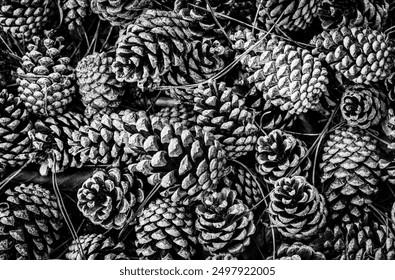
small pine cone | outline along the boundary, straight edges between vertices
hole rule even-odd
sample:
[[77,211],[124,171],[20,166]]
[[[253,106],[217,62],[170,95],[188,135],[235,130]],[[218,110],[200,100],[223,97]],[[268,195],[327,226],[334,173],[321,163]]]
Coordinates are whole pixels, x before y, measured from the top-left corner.
[[320,229],[325,226],[328,213],[325,203],[324,196],[320,194],[316,188],[307,182],[305,178],[301,176],[295,176],[291,178],[282,178],[276,181],[273,191],[270,194],[271,201],[269,205],[269,212],[271,224],[285,237],[297,240],[305,240],[310,239],[317,234]]
[[197,241],[195,228],[193,224],[192,213],[183,206],[171,201],[167,198],[163,199],[158,199],[150,203],[138,216],[138,223],[135,227],[136,235],[136,241],[137,253],[140,259],[162,259],[166,260],[189,259],[195,255],[195,248]]
[[[291,114],[300,114],[316,107],[322,94],[327,94],[328,72],[318,59],[314,57],[309,50],[293,46],[277,37],[273,36],[270,40],[263,40],[250,52],[241,59],[242,66],[248,74],[247,82],[252,86],[262,95],[264,100],[270,100],[273,105],[278,107],[283,111],[287,111]],[[230,35],[230,39],[234,41],[233,48],[242,53],[255,44],[262,38],[268,35],[262,32],[255,36],[249,29],[241,29]]]
[[280,247],[277,251],[277,259],[284,260],[326,260],[325,255],[320,252],[316,252],[312,247],[304,244],[300,242],[295,242],[291,244],[292,245],[286,243],[282,243]]
[[343,1],[335,0],[323,0],[320,8],[318,14],[324,29],[333,29],[341,25],[360,26],[368,26],[375,30],[382,30],[388,15],[389,5],[386,0],[347,0]]
[[14,167],[20,166],[27,162],[32,154],[31,142],[29,138],[29,133],[33,126],[27,111],[24,105],[20,99],[19,99],[5,89],[0,92],[0,169],[1,169],[7,166]]
[[377,125],[386,114],[387,113],[385,99],[386,101],[386,96],[382,92],[378,90],[373,87],[368,87],[361,85],[355,85],[346,89],[346,90],[342,97],[340,107],[343,118],[346,120],[348,125],[354,127],[358,127],[362,129],[366,129],[372,126]]
[[238,196],[243,202],[245,204],[250,208],[254,207],[254,206],[262,201],[264,197],[261,186],[256,179],[259,176],[253,172],[249,170],[245,170],[244,168],[240,167],[234,167],[232,171],[225,177],[223,179],[224,185],[231,189],[236,191]]
[[88,120],[78,113],[74,112],[68,112],[55,118],[49,117],[42,120],[37,120],[34,125],[34,130],[31,134],[33,142],[33,147],[36,153],[36,160],[40,165],[40,171],[41,175],[47,175],[49,170],[54,173],[62,172],[69,167],[81,167],[82,164],[73,156],[69,152],[70,147],[68,143],[72,138],[72,133],[80,128],[80,127],[88,124]]
[[262,8],[259,11],[259,20],[263,23],[268,31],[275,24],[279,29],[284,29],[290,31],[295,31],[306,30],[312,23],[314,19],[318,14],[318,10],[321,4],[321,0],[308,0],[304,1],[292,0],[257,0],[257,6]]
[[360,84],[369,84],[385,80],[389,75],[394,60],[393,55],[394,50],[387,36],[379,31],[366,27],[354,27],[343,26],[327,31],[325,30],[321,33],[313,38],[312,43],[315,47],[313,53],[318,55],[319,59],[328,63],[331,68],[337,71],[350,81]]
[[90,220],[94,224],[99,225],[106,229],[121,229],[127,224],[129,216],[133,216],[144,199],[143,182],[131,173],[122,171],[118,168],[111,168],[108,170],[98,170],[93,173],[92,177],[85,181],[77,193],[77,205],[82,214]]
[[219,254],[229,254],[236,257],[245,250],[250,243],[250,237],[255,233],[255,227],[253,219],[254,215],[246,205],[236,198],[236,192],[227,188],[223,188],[220,192],[208,193],[202,198],[202,202],[196,208],[197,219],[196,222],[196,229],[198,233],[198,241],[208,253],[212,255]]
[[89,0],[64,0],[63,4],[62,9],[65,15],[64,18],[65,24],[67,24],[69,30],[74,30],[78,28],[76,27],[82,26],[84,20],[90,13],[90,7]]
[[[93,234],[84,235],[79,237],[80,247],[74,239],[67,251],[65,255],[66,259],[71,260],[80,260],[84,259],[89,260],[126,260],[130,259],[125,255],[125,245],[121,242],[116,243],[111,237],[106,237],[105,235],[93,233]],[[81,256],[80,249],[82,247],[83,255],[85,256]]]
[[62,218],[55,196],[38,185],[31,184],[27,185],[23,184],[5,191],[6,201],[0,203],[0,259],[4,260],[43,259],[48,259],[52,249],[56,246],[55,242],[60,239],[59,231],[62,225]]
[[0,10],[0,29],[7,33],[9,33],[21,43],[30,42],[33,36],[41,36],[45,28],[51,22],[57,8],[55,2],[56,1],[40,0],[2,0]]
[[264,181],[272,186],[279,179],[286,176],[293,176],[300,175],[304,177],[308,177],[308,172],[311,166],[311,162],[307,156],[307,149],[304,143],[290,134],[281,131],[276,129],[271,132],[266,136],[260,136],[257,141],[255,158],[256,158],[257,163],[255,167],[256,171],[263,176]]
[[80,127],[79,130],[72,132],[72,137],[68,143],[70,147],[69,152],[78,162],[83,164],[87,163],[98,164],[113,164],[117,165],[130,163],[136,154],[130,148],[127,144],[130,135],[135,131],[134,126],[138,118],[143,117],[148,118],[144,112],[133,112],[129,110],[126,110],[119,113],[104,114],[90,120],[88,124]]
[[152,118],[159,118],[163,125],[174,125],[177,123],[182,123],[183,128],[187,129],[192,128],[196,123],[197,114],[193,110],[193,106],[188,105],[181,103],[173,107],[165,107],[150,117]]
[[225,253],[221,254],[217,254],[211,255],[206,258],[206,260],[227,260],[225,261],[233,260],[237,260],[237,257],[234,256],[228,253]]
[[225,83],[221,82],[218,86],[213,84],[205,88],[199,88],[194,91],[195,96],[194,101],[195,105],[194,110],[197,114],[197,124],[202,127],[204,131],[211,132],[223,145],[228,157],[232,159],[245,155],[249,152],[254,150],[257,139],[258,129],[254,122],[254,112],[247,107],[246,108],[244,99],[235,94],[230,87],[226,87]]
[[332,219],[336,222],[340,220],[346,223],[360,221],[362,214],[370,211],[369,206],[372,202],[373,196],[378,192],[378,183],[381,176],[381,172],[379,168],[379,156],[377,150],[377,140],[368,135],[365,131],[355,128],[343,126],[331,133],[323,148],[322,161],[320,165],[321,174],[321,182],[324,184],[325,194]]
[[121,104],[121,98],[125,91],[124,84],[115,79],[115,74],[111,71],[111,66],[114,61],[110,54],[103,52],[101,53],[95,53],[87,56],[78,62],[76,69],[77,84],[79,85],[79,91],[82,96],[82,101],[86,108],[85,111],[85,115],[89,118],[96,114],[101,112],[106,113],[110,113]]
[[59,37],[53,38],[53,32],[47,32],[46,38],[42,39],[36,36],[32,38],[34,43],[27,46],[27,51],[22,58],[22,68],[17,68],[17,75],[18,93],[28,110],[35,114],[47,116],[54,116],[63,113],[72,100],[75,90],[74,82],[75,76],[70,66],[70,58],[62,55],[65,45],[63,45],[64,37]]
[[98,14],[101,20],[105,21],[109,21],[110,24],[114,26],[122,26],[126,24],[134,22],[143,12],[145,8],[147,8],[152,5],[152,1],[148,0],[115,0],[91,0],[91,8],[94,13]]

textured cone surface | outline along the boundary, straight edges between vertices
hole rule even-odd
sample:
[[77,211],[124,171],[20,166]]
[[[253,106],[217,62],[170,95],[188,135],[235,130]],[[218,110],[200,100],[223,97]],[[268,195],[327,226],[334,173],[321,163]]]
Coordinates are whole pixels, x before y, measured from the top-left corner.
[[349,80],[355,83],[362,84],[369,84],[385,80],[389,75],[390,69],[393,64],[393,48],[385,34],[367,27],[354,27],[343,26],[327,31],[325,30],[321,33],[313,38],[312,43],[315,47],[313,53],[318,54],[319,59],[329,64],[331,68],[340,73]]
[[322,155],[322,163],[320,164],[321,176],[321,181],[324,185],[326,199],[328,208],[332,218],[336,222],[355,222],[361,219],[362,213],[369,212],[369,206],[372,202],[373,196],[378,192],[378,184],[381,173],[379,166],[379,156],[377,152],[377,141],[360,129],[344,126],[337,129],[329,135],[329,138],[324,145]]
[[27,45],[27,51],[22,58],[22,68],[17,68],[17,81],[19,95],[28,110],[38,115],[53,116],[63,113],[69,103],[71,103],[75,90],[74,82],[75,77],[70,66],[70,58],[62,55],[65,46],[62,42],[64,41],[63,37],[51,38],[54,36],[50,33],[47,33],[47,38],[41,39],[36,36],[33,39],[34,44]]
[[73,131],[78,131],[80,127],[88,124],[88,120],[81,114],[74,112],[68,112],[63,115],[45,118],[45,119],[36,121],[34,125],[34,130],[32,134],[34,152],[37,152],[36,157],[36,161],[41,164],[40,173],[43,175],[47,174],[49,169],[54,173],[62,172],[69,167],[81,167],[82,164],[73,156],[69,152],[70,147],[68,143],[72,138]]
[[253,111],[246,107],[243,99],[235,94],[230,87],[226,87],[225,82],[218,85],[212,85],[206,88],[199,88],[193,92],[196,97],[194,99],[195,104],[194,109],[197,115],[197,123],[205,131],[211,132],[223,145],[228,157],[232,159],[245,155],[249,152],[253,151],[257,140],[258,128],[254,123],[254,118]]
[[77,27],[82,26],[84,20],[90,13],[90,7],[89,0],[65,0],[62,7],[65,16],[64,19],[65,24],[67,24],[69,30],[75,30]]
[[7,91],[3,89],[0,93],[0,166],[6,166],[15,167],[23,165],[24,163],[28,161],[32,151],[31,142],[28,135],[33,126],[31,122],[27,111],[24,105],[20,99]]
[[79,91],[82,97],[82,103],[86,106],[85,113],[86,117],[90,117],[100,112],[109,113],[115,109],[120,105],[122,95],[124,94],[124,84],[116,80],[115,75],[111,70],[111,66],[114,60],[108,53],[103,52],[101,53],[96,53],[87,56],[80,61],[79,62],[76,68],[77,83],[79,87]]
[[323,0],[321,7],[318,12],[318,14],[324,29],[332,29],[344,24],[352,26],[365,26],[367,25],[373,29],[377,30],[381,30],[384,25],[388,15],[389,6],[386,0],[381,0],[377,1],[373,0]]
[[2,0],[0,3],[0,28],[4,31],[10,34],[20,42],[27,42],[31,40],[34,35],[40,36],[43,32],[44,29],[52,19],[52,17],[57,8],[56,9],[55,1],[39,0]]
[[193,110],[193,106],[182,103],[172,107],[165,107],[151,116],[151,119],[155,118],[159,118],[163,125],[174,125],[177,123],[182,123],[183,128],[187,129],[192,128],[196,123],[197,114]]
[[254,215],[246,205],[236,198],[237,192],[224,187],[221,192],[207,193],[202,199],[201,203],[196,208],[197,219],[196,222],[196,229],[198,233],[198,241],[208,253],[212,255],[219,254],[230,254],[237,257],[241,253],[250,245],[250,237],[255,233],[255,227],[253,219]]
[[291,31],[295,31],[304,30],[312,24],[314,18],[318,15],[318,10],[320,6],[321,2],[320,0],[308,0],[304,1],[292,0],[257,0],[257,6],[261,8],[259,12],[259,19],[264,25],[268,31],[275,23],[279,28]]
[[144,112],[133,112],[129,110],[126,110],[119,113],[105,114],[92,119],[88,125],[81,126],[78,131],[73,131],[72,135],[72,139],[68,142],[70,147],[69,153],[76,158],[77,162],[84,164],[86,163],[99,164],[117,164],[115,165],[130,163],[136,154],[130,149],[127,144],[130,135],[136,131],[134,126],[139,117],[147,118]]
[[282,243],[280,247],[277,251],[277,259],[284,260],[326,260],[325,255],[320,252],[316,252],[313,248],[300,242],[295,242],[291,244],[283,243]]
[[99,15],[100,19],[105,21],[109,21],[111,25],[115,26],[119,26],[133,22],[140,16],[144,9],[150,6],[152,2],[149,0],[115,0],[91,0],[91,8],[93,12]]
[[219,142],[209,133],[197,128],[193,131],[183,128],[180,123],[173,125],[163,125],[158,118],[153,118],[151,122],[146,119],[142,118],[137,121],[136,126],[137,132],[131,136],[128,145],[132,150],[141,155],[137,164],[133,164],[129,168],[137,171],[147,176],[149,184],[153,186],[160,186],[160,194],[164,197],[171,196],[172,201],[179,202],[184,205],[188,205],[200,199],[204,191],[209,191],[215,189],[221,179],[225,174],[225,167],[226,161],[225,152]]
[[190,259],[196,252],[194,248],[197,242],[195,229],[191,212],[183,206],[170,201],[170,199],[166,198],[164,199],[157,199],[149,204],[141,213],[138,217],[138,223],[135,227],[136,235],[136,241],[137,253],[140,259],[163,259],[167,260],[174,259]]
[[[65,255],[66,259],[71,260],[80,260],[84,259],[89,260],[128,260],[129,258],[124,254],[125,249],[125,245],[121,242],[116,243],[111,237],[107,237],[102,234],[97,234],[93,234],[79,236],[80,247],[75,239],[68,248],[68,249]],[[81,257],[80,249],[82,249],[83,255]]]
[[269,210],[271,225],[277,228],[280,233],[285,237],[297,240],[303,240],[310,239],[315,236],[322,227],[325,226],[328,213],[325,204],[324,196],[320,194],[316,188],[307,182],[305,178],[300,176],[296,176],[291,178],[284,178],[280,179],[276,182],[273,190],[270,194],[271,201],[269,206]]
[[257,142],[255,156],[256,160],[256,164],[255,168],[258,173],[262,175],[265,182],[273,186],[277,180],[288,175],[292,176],[300,175],[306,177],[311,166],[311,162],[309,158],[305,157],[307,154],[307,148],[303,142],[290,134],[283,132],[280,130],[274,130],[266,136],[260,136]]
[[237,260],[237,257],[233,256],[234,255],[227,253],[223,253],[225,254],[217,254],[211,255],[206,258],[206,260]]
[[224,185],[237,192],[237,196],[250,208],[254,207],[257,204],[261,202],[264,198],[261,186],[255,179],[259,176],[253,172],[249,170],[243,169],[245,168],[235,166],[231,172],[223,179]]
[[24,184],[5,191],[6,201],[0,202],[0,259],[48,259],[52,249],[56,246],[55,242],[60,238],[59,231],[62,225],[62,217],[57,204],[56,199],[49,191],[42,188],[38,185],[31,184],[27,185]]
[[361,85],[355,85],[346,89],[346,90],[342,97],[340,106],[341,112],[348,125],[354,127],[358,127],[362,129],[366,129],[379,123],[384,115],[387,113],[385,99],[386,101],[386,96],[378,90],[372,87],[368,87]]
[[[328,81],[327,75],[327,71],[318,59],[314,57],[309,50],[291,45],[275,36],[268,40],[263,40],[250,52],[241,59],[241,64],[243,68],[248,74],[247,82],[252,86],[262,95],[265,100],[270,100],[272,104],[278,107],[283,111],[287,111],[291,114],[300,114],[316,107],[322,94],[326,94]],[[264,32],[255,36],[249,29],[243,29],[231,34],[230,38],[233,42],[233,48],[242,53],[249,48],[257,43],[262,37],[267,36]]]
[[143,184],[133,173],[121,171],[119,168],[111,168],[108,170],[98,170],[93,173],[92,177],[85,181],[77,193],[77,205],[82,214],[90,220],[94,224],[100,225],[106,229],[122,229],[126,224],[130,216],[133,215],[144,199]]
[[[113,70],[118,80],[133,83],[137,83],[138,87],[145,90],[155,88],[159,86],[177,86],[197,83],[210,78],[224,68],[224,62],[220,56],[224,52],[224,48],[216,41],[212,42],[204,39],[200,40],[194,40],[194,35],[191,31],[189,21],[185,20],[179,15],[170,11],[149,10],[133,24],[130,24],[120,37],[117,43],[116,50],[116,60],[113,64]],[[173,90],[170,92],[174,97],[183,98],[185,90]],[[187,96],[185,98],[190,99],[192,98]]]

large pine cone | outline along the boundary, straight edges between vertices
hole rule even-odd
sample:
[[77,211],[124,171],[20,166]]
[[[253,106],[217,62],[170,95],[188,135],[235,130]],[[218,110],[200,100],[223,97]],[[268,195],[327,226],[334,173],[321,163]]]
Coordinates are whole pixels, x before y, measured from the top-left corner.
[[318,10],[321,4],[321,0],[307,0],[303,1],[293,0],[257,0],[257,6],[261,8],[259,12],[259,20],[263,23],[268,31],[275,23],[278,28],[293,31],[304,30],[312,24],[313,20],[318,14]]
[[231,40],[234,41],[233,48],[242,53],[259,41],[261,42],[250,52],[241,59],[242,66],[248,74],[247,82],[253,87],[252,94],[257,91],[262,95],[265,100],[270,100],[272,104],[278,107],[283,111],[287,111],[291,114],[300,114],[316,107],[322,94],[326,94],[328,81],[327,75],[327,71],[318,59],[314,57],[309,50],[294,46],[274,36],[268,40],[261,40],[263,37],[267,37],[266,33],[262,32],[255,36],[247,27],[237,31],[230,36]]
[[250,237],[255,233],[255,226],[253,220],[254,216],[247,205],[243,204],[240,200],[236,199],[236,191],[224,187],[221,192],[207,193],[202,199],[202,203],[196,207],[197,218],[196,223],[196,228],[198,232],[198,241],[208,253],[212,255],[222,253],[229,254],[236,256],[243,252],[250,243]]
[[0,203],[0,259],[20,260],[21,259],[48,259],[52,249],[56,246],[55,242],[60,239],[59,231],[62,225],[62,218],[55,196],[38,185],[31,184],[27,185],[23,184],[5,191],[6,199]]
[[77,27],[82,26],[84,20],[90,13],[90,7],[89,0],[64,0],[64,2],[62,6],[62,9],[65,15],[64,18],[65,24],[67,24],[69,30],[75,30]]
[[76,69],[77,84],[79,85],[79,91],[82,96],[82,103],[86,106],[85,114],[88,118],[100,112],[109,113],[119,106],[121,101],[121,98],[125,91],[123,86],[125,85],[115,79],[115,74],[111,71],[111,66],[114,60],[108,53],[103,52],[101,53],[95,53],[87,56],[78,62]]
[[[74,239],[69,248],[65,255],[66,259],[71,260],[80,260],[84,259],[89,260],[128,260],[129,258],[124,254],[125,249],[125,245],[121,242],[116,243],[111,237],[107,237],[102,234],[94,234],[96,233],[79,236],[80,247]],[[81,257],[80,249],[82,247],[83,255]]]
[[378,190],[378,184],[381,173],[379,166],[379,156],[377,152],[377,140],[369,136],[365,131],[355,128],[343,126],[331,133],[323,148],[322,161],[320,165],[321,173],[321,181],[324,185],[326,199],[328,208],[332,218],[335,222],[355,222],[360,220],[363,213],[370,211],[368,206],[372,203],[372,199]]
[[28,161],[32,151],[31,142],[28,135],[33,126],[27,111],[24,105],[19,98],[10,93],[5,89],[0,92],[0,169],[7,167],[5,166],[15,167],[23,165],[24,163]]
[[281,130],[274,130],[266,136],[260,136],[257,141],[255,157],[256,159],[256,164],[255,168],[258,173],[262,175],[265,182],[273,186],[277,180],[287,175],[292,176],[300,175],[306,177],[307,177],[311,164],[310,158],[306,157],[307,153],[307,149],[304,143],[290,134],[282,132]]
[[181,124],[169,125],[164,126],[158,118],[153,118],[151,122],[146,119],[142,118],[137,121],[136,126],[138,133],[133,134],[130,138],[128,146],[137,153],[141,154],[138,163],[130,166],[131,170],[136,170],[148,177],[148,183],[154,186],[160,185],[160,194],[164,197],[171,196],[172,201],[179,202],[185,205],[189,205],[195,201],[199,200],[205,191],[214,190],[225,173],[225,164],[226,162],[225,153],[221,145],[212,135],[197,128],[192,132],[187,129],[183,129]]
[[368,87],[361,85],[355,85],[346,89],[346,90],[342,97],[340,106],[341,112],[348,125],[353,127],[357,127],[364,129],[377,125],[387,113],[386,102],[386,96],[380,91],[372,87]]
[[321,33],[313,38],[312,43],[315,47],[313,53],[318,55],[319,59],[324,61],[329,64],[331,68],[337,71],[349,80],[355,83],[364,84],[369,84],[385,80],[389,75],[394,60],[393,47],[389,41],[388,37],[384,34],[368,27],[355,27],[342,26],[328,31],[325,30]]
[[272,226],[277,228],[280,233],[285,237],[297,240],[303,240],[310,239],[317,234],[322,227],[325,226],[328,213],[325,204],[325,200],[315,187],[308,183],[304,177],[298,176],[290,178],[284,178],[280,179],[276,182],[273,190],[270,194],[271,201],[269,205],[269,209],[270,219]]
[[223,82],[218,84],[213,84],[205,88],[199,88],[194,91],[195,96],[194,101],[195,105],[194,110],[197,114],[197,124],[202,127],[204,131],[211,132],[223,145],[228,157],[232,159],[245,155],[249,152],[254,150],[257,139],[258,128],[254,123],[254,112],[246,106],[244,99],[233,93],[232,88],[228,87]]
[[17,80],[19,96],[25,104],[28,110],[36,114],[48,116],[54,116],[63,113],[69,103],[71,103],[75,90],[74,82],[75,76],[70,66],[70,57],[62,56],[65,45],[63,45],[64,37],[59,37],[53,38],[53,33],[47,32],[47,38],[41,39],[37,36],[33,37],[34,44],[27,45],[27,51],[22,58],[22,68],[17,69]]
[[174,259],[189,259],[196,253],[195,246],[197,242],[195,228],[193,223],[192,215],[189,209],[170,201],[167,197],[166,199],[157,199],[149,204],[141,213],[138,218],[138,224],[135,226],[136,236],[137,255],[142,259],[163,259],[167,260]]
[[36,160],[40,165],[40,171],[41,175],[47,175],[49,170],[54,173],[62,172],[69,167],[81,167],[82,163],[78,161],[75,157],[70,154],[69,149],[72,147],[68,144],[71,141],[73,132],[78,130],[80,127],[88,124],[88,120],[81,114],[74,112],[68,112],[63,115],[55,117],[49,117],[35,122],[34,126],[34,130],[31,135],[33,140],[33,146],[36,153]]
[[36,35],[41,36],[45,27],[48,25],[57,9],[55,1],[41,0],[0,0],[0,28],[4,31],[10,34],[20,42],[23,43],[31,41],[32,37]]
[[100,225],[106,229],[122,229],[126,224],[130,216],[134,215],[140,205],[144,201],[143,182],[133,174],[128,172],[122,171],[118,168],[111,168],[108,170],[98,170],[93,173],[92,177],[85,181],[77,193],[77,205],[79,210],[94,224]]
[[304,243],[298,242],[291,243],[293,244],[282,243],[280,247],[277,251],[277,259],[284,260],[324,260],[326,259],[324,254],[320,252],[315,251],[311,246],[303,244]]

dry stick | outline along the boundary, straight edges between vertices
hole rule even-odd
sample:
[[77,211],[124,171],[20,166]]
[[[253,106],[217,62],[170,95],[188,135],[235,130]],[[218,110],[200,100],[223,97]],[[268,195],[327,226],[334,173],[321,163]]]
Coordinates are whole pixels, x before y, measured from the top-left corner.
[[207,5],[209,8],[211,14],[216,24],[217,24],[221,31],[225,36],[228,41],[229,44],[232,45],[232,43],[228,35],[222,26],[219,22],[215,14],[215,12],[212,7],[209,1],[210,0],[205,0]]

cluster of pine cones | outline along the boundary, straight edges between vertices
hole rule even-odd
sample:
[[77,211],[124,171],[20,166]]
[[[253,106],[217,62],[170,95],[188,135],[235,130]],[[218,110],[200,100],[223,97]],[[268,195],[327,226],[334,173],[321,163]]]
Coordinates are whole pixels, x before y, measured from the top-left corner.
[[0,259],[179,259],[395,259],[395,35],[395,0],[155,0],[59,0],[0,0],[0,247]]

